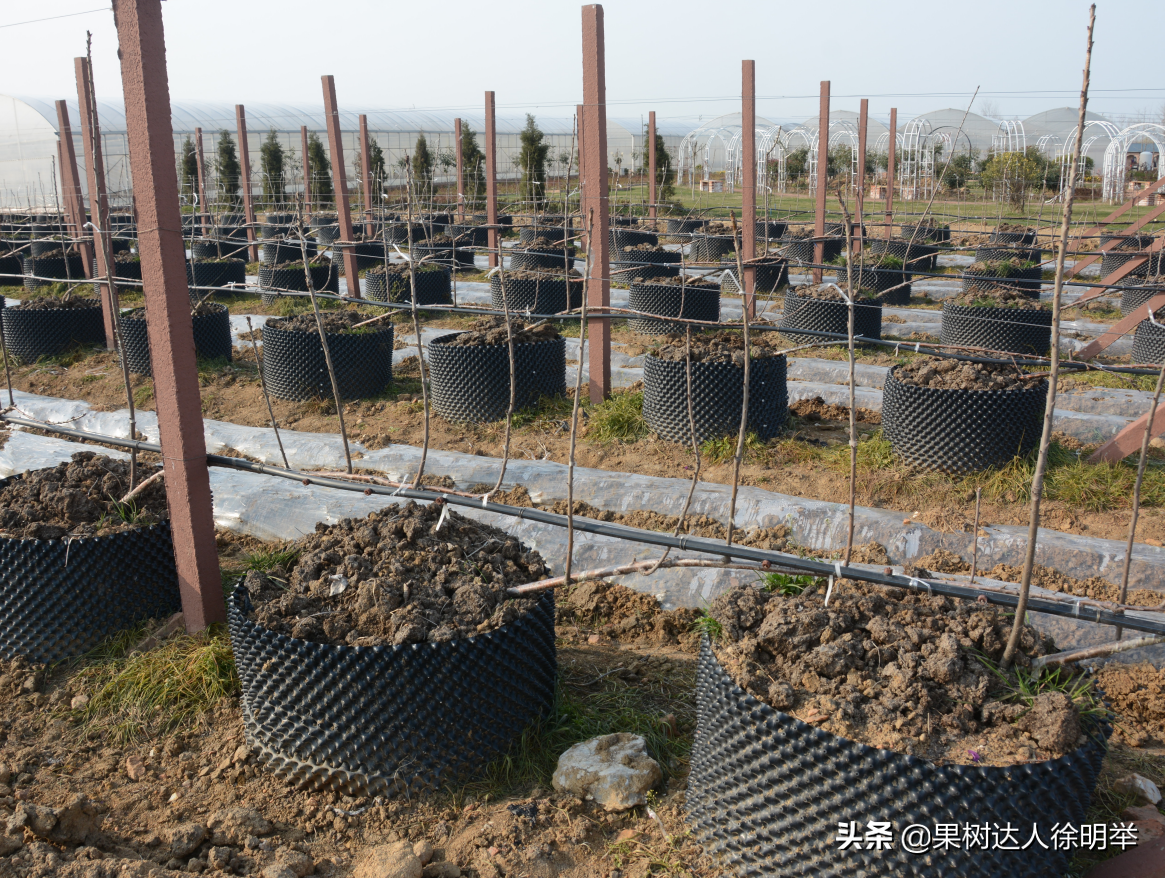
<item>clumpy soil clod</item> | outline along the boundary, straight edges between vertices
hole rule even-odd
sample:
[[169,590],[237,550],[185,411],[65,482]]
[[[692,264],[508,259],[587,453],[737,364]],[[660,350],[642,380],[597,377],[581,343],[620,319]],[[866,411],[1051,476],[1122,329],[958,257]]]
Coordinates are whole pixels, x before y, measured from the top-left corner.
[[[508,345],[508,337],[505,320],[501,318],[483,318],[473,322],[469,330],[461,333],[454,338],[444,343],[450,346],[465,347]],[[512,321],[513,343],[520,344],[559,339],[560,335],[556,327],[547,323],[528,325],[520,321]]]
[[[70,462],[9,477],[0,490],[0,531],[6,536],[24,539],[54,539],[101,536],[155,524],[168,517],[165,488],[161,480],[152,483],[124,505],[118,502],[129,490],[129,460],[117,460],[92,452],[76,452]],[[158,471],[157,467],[140,464],[138,470],[139,484]]]
[[[827,609],[820,594],[784,596],[741,585],[715,599],[709,613],[723,628],[723,638],[715,646],[718,658],[737,683],[761,701],[833,733],[873,746],[921,756],[935,763],[1007,765],[1062,756],[1084,742],[1079,708],[1063,691],[1047,690],[1025,702],[985,662],[999,662],[1011,625],[995,608],[945,598],[852,584],[844,580],[836,585]],[[1016,665],[1028,666],[1032,657],[1055,651],[1053,643],[1030,626],[1023,627]]]
[[97,299],[85,296],[76,296],[71,294],[60,295],[50,295],[34,297],[23,300],[12,310],[37,311],[42,310],[83,309],[96,308],[100,307],[100,303]]
[[1013,288],[996,285],[985,289],[978,289],[968,292],[964,292],[951,300],[953,304],[975,307],[1007,308],[1029,310],[1047,310],[1047,306],[1037,300],[1026,295],[1021,291]]
[[315,532],[288,546],[299,558],[289,567],[249,573],[243,582],[255,604],[254,621],[272,630],[312,642],[361,646],[448,641],[496,629],[526,614],[542,595],[511,599],[505,589],[542,578],[547,570],[538,552],[525,550],[517,540],[496,528],[483,525],[450,511],[438,531],[443,503],[420,506],[412,502],[404,506],[391,505],[362,519],[345,519],[330,527],[319,523]]
[[[691,357],[693,362],[728,364],[743,367],[745,359],[743,335],[733,332],[721,331],[693,335],[691,342]],[[660,360],[681,362],[687,360],[687,345],[685,340],[676,336],[668,336],[669,342],[651,353]],[[780,352],[754,345],[751,348],[751,358],[755,360],[775,356]]]
[[[320,312],[319,317],[325,334],[339,334],[366,331],[374,331],[380,327],[374,325],[354,331],[355,325],[370,320],[379,315],[367,312],[348,310],[328,310]],[[306,312],[287,318],[275,318],[268,320],[268,324],[275,328],[289,331],[318,333],[316,315],[312,312]]]
[[[841,284],[826,283],[817,285],[803,285],[792,289],[791,294],[797,297],[845,303],[846,298],[838,288]],[[876,299],[876,292],[868,289],[857,289],[854,294],[855,299]],[[844,284],[844,272],[842,281]]]
[[947,389],[984,391],[993,390],[1002,391],[1021,390],[1034,385],[1029,381],[1021,380],[1023,374],[1011,366],[979,364],[932,357],[913,361],[896,369],[894,373],[896,379],[902,384],[935,389]]

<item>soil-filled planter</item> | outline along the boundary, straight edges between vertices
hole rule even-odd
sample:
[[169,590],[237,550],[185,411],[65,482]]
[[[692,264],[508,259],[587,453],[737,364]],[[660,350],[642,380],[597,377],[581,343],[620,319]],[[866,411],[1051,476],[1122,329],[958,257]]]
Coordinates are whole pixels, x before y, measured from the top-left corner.
[[951,233],[949,225],[936,225],[924,222],[920,224],[911,224],[903,223],[901,227],[900,236],[903,240],[910,241],[936,243],[946,243],[950,241]]
[[1023,247],[982,246],[975,249],[975,260],[979,262],[996,262],[1013,259],[1019,262],[1041,262],[1041,250]]
[[912,274],[916,271],[929,271],[935,268],[938,250],[935,246],[917,240],[912,243],[908,240],[874,238],[862,246],[869,251],[869,261],[876,261],[878,256],[889,255],[902,261],[904,270]]
[[32,291],[54,282],[50,280],[40,280],[36,278],[49,278],[62,280],[81,281],[85,279],[83,257],[77,253],[71,253],[66,257],[56,256],[34,257],[23,258],[24,287]]
[[698,262],[712,262],[719,263],[722,257],[729,254],[735,253],[734,238],[730,235],[718,235],[692,234],[691,260]]
[[[1146,254],[1134,252],[1113,251],[1106,253],[1102,256],[1100,273],[1101,277],[1106,277],[1134,260],[1145,258]],[[1139,265],[1131,269],[1125,277],[1144,277],[1149,275],[1151,256]]]
[[661,240],[672,243],[685,243],[691,239],[692,234],[698,232],[706,226],[707,222],[701,219],[685,219],[668,218],[666,222],[666,233],[661,236]]
[[[278,290],[308,292],[307,280],[302,265],[288,266],[264,266],[259,267],[259,287],[264,290]],[[336,262],[325,265],[310,264],[312,284],[316,292],[339,293],[339,271]],[[271,305],[279,296],[274,293],[264,293],[260,299],[264,305]]]
[[844,291],[851,280],[854,290],[864,289],[871,290],[879,294],[878,299],[885,305],[901,306],[909,304],[911,292],[910,273],[896,268],[885,268],[859,267],[855,264],[852,269],[842,266],[837,269],[837,283]]
[[[681,285],[677,279],[671,283],[658,283],[634,281],[630,284],[628,304],[631,310],[644,312],[669,317],[718,323],[720,315],[720,288],[712,285]],[[652,335],[684,332],[684,325],[667,320],[633,317],[628,320],[628,328],[636,332]],[[702,327],[693,327],[697,332]]]
[[[758,295],[774,292],[788,284],[788,260],[782,257],[769,256],[763,263],[754,264],[755,274],[755,290]],[[727,270],[721,277],[721,293],[725,295],[740,295],[740,288],[736,281],[737,265],[734,257],[724,256],[721,260],[721,267]]]
[[[320,397],[332,400],[333,392],[321,341],[316,330],[304,331],[282,329],[269,320],[262,328],[263,376],[269,390],[277,398],[296,401]],[[340,396],[344,399],[360,399],[375,396],[382,392],[392,378],[393,329],[391,324],[379,323],[366,332],[354,333],[326,333]]]
[[104,536],[66,540],[0,539],[0,655],[7,659],[23,655],[34,661],[48,663],[84,654],[106,639],[146,619],[167,617],[181,608],[169,521],[154,525]]
[[[1132,362],[1144,364],[1160,364],[1165,362],[1165,329],[1160,326],[1155,326],[1147,320],[1139,322],[1134,335],[1132,355]],[[1162,322],[1160,316],[1157,322]]]
[[427,231],[419,223],[415,222],[410,225],[408,222],[386,222],[382,227],[379,237],[389,243],[407,244],[410,239],[410,231],[413,242],[422,240],[427,235]]
[[250,600],[246,588],[236,587],[228,601],[228,618],[233,650],[242,685],[242,709],[247,740],[275,775],[305,788],[335,788],[349,795],[375,796],[448,789],[506,753],[532,722],[550,715],[557,675],[553,596],[549,592],[532,611],[497,630],[441,643],[353,647],[314,643],[273,632],[248,619]]
[[[211,304],[212,313],[192,316],[193,337],[197,356],[207,359],[232,359],[232,342],[229,311],[225,305]],[[139,309],[122,315],[119,319],[122,344],[129,370],[135,374],[151,376],[152,372],[147,325],[144,310]]]
[[[505,280],[505,305],[512,311],[528,312],[534,314],[553,314],[580,308],[582,303],[583,283],[581,278],[572,278],[569,282],[560,274],[545,273],[536,278],[524,277],[507,274]],[[490,277],[491,303],[495,310],[503,310],[502,280],[499,273]]]
[[[362,280],[363,293],[368,299],[385,302],[412,303],[412,286],[408,273],[400,272],[369,271]],[[416,278],[416,297],[418,305],[433,305],[452,304],[451,285],[451,271],[443,266],[434,266],[418,271]]]
[[4,339],[9,354],[23,364],[31,364],[40,358],[61,354],[75,345],[105,344],[105,337],[101,306],[97,299],[92,299],[92,306],[78,308],[28,309],[18,307],[6,308],[1,311]]
[[562,226],[532,225],[520,227],[519,232],[519,243],[524,246],[540,239],[555,242],[564,242],[569,235],[573,237],[576,233],[573,229],[569,230]]
[[[464,346],[448,344],[461,333],[455,333],[435,338],[429,345],[430,389],[434,411],[448,421],[455,423],[480,423],[494,421],[504,417],[508,409],[510,394],[510,373],[508,344]],[[565,339],[559,338],[514,344],[515,366],[515,409],[535,404],[541,397],[562,396],[565,392]]]
[[505,251],[509,258],[509,268],[514,271],[523,270],[531,270],[562,271],[567,268],[573,268],[573,263],[576,253],[573,247],[558,248],[540,247],[536,249],[515,248]]
[[[736,434],[739,428],[743,403],[743,367],[735,364],[697,361],[691,364],[692,390],[692,414],[695,424],[696,442]],[[687,389],[687,363],[683,360],[666,360],[649,355],[644,359],[643,378],[643,416],[648,424],[662,439],[689,445],[691,437]],[[763,442],[773,438],[784,429],[788,413],[785,355],[751,359],[750,367],[748,429],[755,432]]]
[[[290,261],[302,260],[304,251],[301,247],[299,242],[273,242],[269,241],[263,243],[260,249],[260,262],[267,265],[276,265]],[[309,260],[315,257],[317,253],[317,247],[314,241],[305,241],[307,257]]]
[[1032,230],[1015,231],[1009,230],[995,230],[989,235],[989,243],[1011,244],[1018,245],[1033,245],[1036,241],[1036,232]]
[[[824,337],[799,334],[795,330],[839,333],[844,337],[848,335],[848,305],[844,302],[799,296],[793,291],[789,291],[785,298],[784,310],[779,326],[781,334],[795,343],[802,344],[829,340]],[[876,339],[881,339],[882,302],[866,299],[857,301],[855,308],[855,336]]]
[[315,236],[318,243],[323,246],[330,246],[339,236],[338,217],[334,214],[319,214],[311,218],[309,225]]
[[1155,296],[1165,294],[1165,284],[1147,284],[1139,286],[1128,287],[1121,291],[1120,309],[1122,316],[1126,316]]
[[455,239],[458,247],[484,247],[488,245],[488,229],[474,224],[452,224],[446,227],[446,233]]
[[343,259],[343,253],[350,251],[356,255],[357,271],[373,268],[384,265],[387,259],[386,254],[391,255],[395,253],[390,244],[386,246],[382,240],[367,240],[355,242],[347,247],[333,247],[333,263],[341,274],[344,270]]
[[[778,242],[782,253],[791,261],[799,263],[811,264],[815,263],[815,243],[811,238],[785,237]],[[840,239],[830,238],[824,240],[824,251],[823,262],[830,262],[842,254],[843,243]]]
[[14,285],[14,281],[19,277],[23,277],[23,261],[18,255],[0,255],[0,277],[1,285]]
[[1047,353],[1051,342],[1052,311],[1034,309],[983,307],[961,305],[948,301],[943,303],[940,339],[943,345],[984,348],[995,351],[1042,356]]
[[294,217],[285,221],[281,220],[284,215],[273,215],[275,219],[270,217],[261,225],[261,239],[275,240],[285,238],[291,234]]
[[474,264],[475,254],[469,246],[453,246],[448,243],[435,243],[422,242],[413,244],[410,250],[410,255],[417,260],[424,260],[428,263],[460,268],[472,268]]
[[1032,386],[1017,390],[969,390],[920,387],[898,381],[894,374],[902,367],[894,367],[887,376],[883,388],[882,419],[883,433],[898,454],[909,461],[929,469],[950,473],[970,472],[1005,463],[1032,450],[1038,444],[1047,391],[1047,382],[1032,382]]
[[[903,843],[903,831],[915,824],[933,831],[935,824],[1020,826],[1018,847],[1023,845],[1037,816],[1044,845],[1052,846],[1047,834],[1055,824],[1083,824],[1106,750],[1106,726],[1074,752],[1055,760],[1010,766],[937,765],[916,757],[855,742],[810,725],[759,701],[736,684],[704,642],[697,666],[697,720],[687,792],[688,814],[699,842],[731,863],[740,875],[838,875],[985,878],[1064,875],[1072,851],[1046,849],[1034,843],[1024,851],[961,844],[941,852],[932,846],[929,855],[910,853]],[[846,828],[855,820],[861,837],[868,821],[888,821],[894,843],[884,850],[871,850],[866,844],[839,846],[839,823]]]
[[[247,243],[244,232],[243,240],[227,240],[221,237],[217,240],[209,239],[198,239],[192,242],[190,248],[191,257],[195,260],[202,260],[246,256]],[[270,246],[276,246],[271,244],[264,244],[263,248]]]
[[1042,268],[1038,265],[1025,268],[1019,268],[1007,277],[998,276],[997,269],[968,267],[963,272],[961,276],[963,292],[986,290],[999,285],[1010,287],[1023,291],[1033,299],[1038,299],[1042,282]]
[[[231,258],[204,262],[187,262],[187,280],[191,286],[197,288],[202,287],[225,288],[232,284],[242,287],[246,282],[246,265],[243,259]],[[191,289],[192,298],[200,298],[205,294],[205,290]],[[260,273],[265,268],[261,266]]]
[[[141,280],[141,266],[140,259],[124,260],[115,259],[113,263],[114,269],[114,277],[123,279],[134,280]],[[99,274],[96,257],[94,257],[92,265],[92,276],[96,278]]]
[[621,272],[615,276],[627,283],[638,277],[671,277],[678,276],[683,258],[680,252],[659,248],[642,250],[634,248],[610,253],[612,270]]
[[626,247],[632,247],[640,245],[658,246],[659,242],[658,235],[652,232],[626,228],[609,228],[609,243],[612,253],[618,253]]
[[788,227],[788,223],[783,221],[771,221],[757,220],[755,223],[755,235],[756,239],[774,241],[781,238],[786,234]]

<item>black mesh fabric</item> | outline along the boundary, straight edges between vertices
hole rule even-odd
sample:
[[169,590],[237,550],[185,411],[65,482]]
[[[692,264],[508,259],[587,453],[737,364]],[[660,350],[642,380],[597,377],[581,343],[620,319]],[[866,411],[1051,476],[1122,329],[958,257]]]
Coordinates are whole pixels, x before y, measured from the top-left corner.
[[[705,641],[701,648],[697,669],[697,725],[692,748],[687,797],[688,815],[696,836],[705,849],[722,857],[740,876],[864,876],[868,878],[1001,878],[1045,878],[1066,874],[1071,850],[1046,850],[1034,842],[1026,851],[960,847],[914,855],[902,845],[902,834],[911,825],[922,825],[932,832],[937,823],[980,826],[985,823],[1019,827],[1017,847],[1030,837],[1032,821],[1038,819],[1042,841],[1051,848],[1050,832],[1057,823],[1078,826],[1085,821],[1106,750],[1109,727],[1090,730],[1085,744],[1060,759],[1012,766],[936,765],[919,758],[871,747],[826,732],[764,704],[740,688],[724,670]],[[869,821],[889,821],[894,843],[888,850],[871,850],[865,845],[842,848],[838,841],[839,823],[855,821],[862,836]]]
[[[331,400],[333,393],[322,344],[316,331],[293,331],[274,327],[269,320],[262,328],[263,370],[264,379],[271,394],[279,399],[302,400],[320,397]],[[393,325],[381,322],[370,332],[326,334],[335,372],[341,399],[362,399],[379,395],[392,380]]]
[[1121,293],[1120,308],[1122,315],[1126,316],[1148,301],[1156,295],[1165,294],[1165,284],[1148,284],[1125,288]]
[[[1104,254],[1101,260],[1101,267],[1100,271],[1101,277],[1106,277],[1134,260],[1144,258],[1145,254],[1141,253],[1116,251]],[[1146,277],[1149,272],[1149,262],[1145,261],[1131,270],[1125,277]]]
[[[455,423],[485,423],[503,418],[508,410],[510,394],[510,371],[508,345],[456,346],[448,344],[459,332],[435,338],[428,347],[431,397],[434,411],[448,421]],[[515,410],[537,403],[538,398],[560,396],[565,393],[565,340],[561,338],[514,345],[515,371]]]
[[[720,314],[720,288],[713,286],[681,286],[677,278],[675,283],[646,283],[635,281],[630,284],[628,305],[631,310],[671,317],[712,322],[718,322]],[[667,320],[633,317],[628,320],[628,328],[636,332],[653,335],[684,332],[683,325]]]
[[[743,367],[732,364],[696,362],[692,364],[692,410],[697,442],[737,434],[743,405]],[[691,442],[691,425],[688,408],[686,362],[660,359],[649,355],[644,360],[643,415],[649,426],[664,440],[686,444]],[[778,435],[785,426],[788,410],[785,356],[780,355],[750,361],[748,428],[765,441]]]
[[1158,364],[1165,363],[1165,330],[1160,326],[1154,326],[1147,319],[1138,324],[1134,335],[1132,355],[1132,362],[1142,364]]
[[925,468],[950,473],[972,472],[1005,463],[1034,449],[1039,441],[1048,385],[1045,381],[1029,382],[1032,386],[1019,390],[1004,391],[940,389],[903,384],[894,375],[899,367],[894,367],[887,376],[883,388],[882,419],[883,434],[901,457]]
[[31,364],[40,358],[61,354],[75,345],[105,344],[104,326],[101,307],[95,303],[94,307],[39,310],[27,310],[19,308],[4,308],[2,314],[4,339],[9,355],[24,364]]
[[[797,344],[803,344],[829,340],[824,338],[796,333],[797,329],[848,334],[848,306],[845,302],[831,301],[798,296],[791,291],[786,294],[783,314],[779,326],[782,335]],[[882,303],[866,299],[858,301],[855,306],[855,335],[872,339],[881,339]]]
[[994,231],[989,235],[989,242],[993,243],[1027,245],[1029,246],[1034,244],[1036,240],[1036,235],[1035,231],[1014,232]]
[[1052,312],[1043,310],[981,307],[958,305],[948,301],[943,303],[940,339],[943,345],[974,347],[1019,354],[1045,355],[1050,347],[1051,339]]
[[470,777],[508,751],[529,725],[551,714],[557,677],[553,594],[548,592],[530,613],[495,631],[442,643],[357,647],[313,643],[277,634],[249,620],[250,602],[246,589],[239,586],[228,600],[228,625],[242,686],[242,710],[247,740],[271,772],[303,789],[331,788],[353,796],[392,795],[442,791]]
[[[508,274],[505,279],[506,304],[511,311],[528,312],[536,314],[552,314],[582,307],[583,282],[581,278],[570,280],[569,303],[567,296],[567,281],[559,274],[548,273],[537,279],[516,278]],[[502,291],[502,279],[498,272],[490,277],[491,303],[494,310],[503,310]]]
[[14,539],[0,538],[0,656],[8,660],[21,655],[37,662],[49,663],[84,654],[107,638],[143,620],[168,616],[181,608],[169,521],[106,536],[63,540]]

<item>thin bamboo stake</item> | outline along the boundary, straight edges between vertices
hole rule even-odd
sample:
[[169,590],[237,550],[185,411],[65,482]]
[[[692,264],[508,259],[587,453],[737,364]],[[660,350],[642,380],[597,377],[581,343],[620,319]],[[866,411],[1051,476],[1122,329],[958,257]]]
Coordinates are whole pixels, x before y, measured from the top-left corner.
[[1049,451],[1056,396],[1058,385],[1060,352],[1059,345],[1065,258],[1076,187],[1078,162],[1075,158],[1081,154],[1087,104],[1096,7],[1094,3],[1090,8],[1086,54],[1076,137],[1060,235],[1060,246],[1057,255],[1054,287],[1049,387],[1046,402],[1040,446],[1031,489],[1031,506],[1027,547],[1013,626],[1001,662],[1005,669],[1010,667],[1018,647],[1025,617],[1034,565],[1040,518],[1040,507]]
[[274,433],[285,468],[290,468],[280,435],[263,372],[263,365],[254,335],[251,318],[248,314],[246,318],[252,347],[256,360],[262,390],[270,418]]
[[[583,366],[585,362],[585,350],[587,331],[589,280],[591,269],[591,252],[588,247],[584,274],[581,310],[579,358],[572,411],[568,464],[567,505],[567,546],[563,582],[568,585],[571,580],[574,538],[573,485],[578,424]],[[587,241],[589,242],[593,233],[594,219],[594,207],[588,212]]]
[[[744,358],[741,419],[738,433],[736,450],[733,461],[733,477],[727,528],[727,544],[731,546],[734,532],[734,521],[739,483],[739,471],[743,460],[748,420],[751,357],[748,315],[748,295],[746,291],[740,243],[738,239],[738,229],[735,212],[731,211],[733,242],[742,297],[742,306]],[[755,228],[749,232],[755,235]]]
[[[1143,478],[1146,467],[1149,444],[1152,438],[1152,428],[1165,382],[1165,364],[1163,364],[1159,373],[1144,432],[1132,498],[1132,509],[1118,601],[1124,604],[1127,595],[1134,540],[1139,514],[1139,508]],[[1117,625],[1117,640],[1123,637],[1123,628]]]
[[975,513],[973,533],[972,556],[970,583],[973,587],[977,571],[978,541],[979,534],[981,491],[981,487],[976,487],[976,498]]

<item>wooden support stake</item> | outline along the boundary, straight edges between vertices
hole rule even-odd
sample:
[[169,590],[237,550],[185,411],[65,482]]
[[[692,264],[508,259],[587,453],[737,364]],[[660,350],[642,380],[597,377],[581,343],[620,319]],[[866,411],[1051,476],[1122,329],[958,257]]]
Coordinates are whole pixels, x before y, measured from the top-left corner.
[[[80,179],[67,104],[63,99],[55,101],[58,118],[59,148],[61,179],[67,222],[68,237],[75,240],[85,237],[87,231],[85,227],[86,217],[85,201]],[[84,277],[93,278],[93,248],[88,242],[78,243],[77,248],[82,255]]]
[[242,176],[241,180],[245,221],[247,226],[248,252],[249,262],[258,262],[258,248],[255,224],[256,220],[251,185],[251,170],[249,152],[248,136],[244,106],[240,103],[236,108],[236,118]]
[[325,109],[340,237],[336,243],[340,245],[343,257],[348,296],[357,298],[361,296],[356,254],[351,245],[354,237],[346,179],[342,139],[334,79],[332,75],[324,75],[322,79]]
[[188,632],[200,630],[212,623],[225,621],[225,606],[217,554],[185,260],[160,0],[113,0],[119,43],[127,132],[138,219],[138,236],[160,439],[183,614]]
[[[820,266],[824,261],[824,243],[827,188],[828,150],[830,103],[830,81],[821,81],[820,88],[819,119],[815,197],[815,227],[814,264]],[[818,266],[812,269],[813,283],[821,284],[823,277],[823,270]]]
[[[90,66],[87,57],[77,57],[75,62],[82,140],[89,185],[90,209],[93,223],[102,230],[108,230],[109,210],[98,117],[91,97],[94,93]],[[108,284],[99,284],[107,349],[116,349],[114,313],[111,291]],[[97,247],[95,251],[98,276],[106,277],[110,269],[103,248]]]
[[374,232],[372,214],[372,190],[371,167],[367,121],[367,115],[359,114],[359,130],[361,154],[362,188],[364,204],[365,228],[365,236],[372,236]]
[[605,79],[605,44],[603,8],[601,4],[582,6],[583,44],[583,118],[580,123],[581,154],[585,162],[582,171],[582,216],[589,216],[594,209],[594,219],[588,239],[588,306],[598,312],[589,331],[589,393],[593,403],[600,403],[609,396],[611,387],[610,362],[611,325],[610,316],[609,215]]

